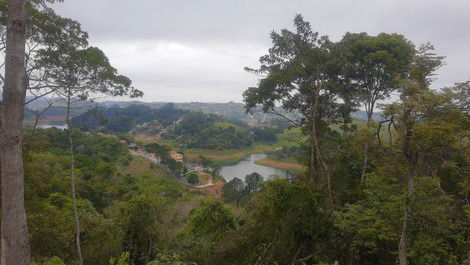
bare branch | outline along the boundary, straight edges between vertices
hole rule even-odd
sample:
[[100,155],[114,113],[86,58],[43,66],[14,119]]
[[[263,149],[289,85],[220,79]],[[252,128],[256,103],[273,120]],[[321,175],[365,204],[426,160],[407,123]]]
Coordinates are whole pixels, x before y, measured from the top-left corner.
[[268,110],[267,113],[279,116],[279,117],[283,118],[289,122],[294,126],[296,127],[301,126],[299,125],[301,124],[296,121],[291,119],[275,110],[276,109],[271,109],[273,110]]

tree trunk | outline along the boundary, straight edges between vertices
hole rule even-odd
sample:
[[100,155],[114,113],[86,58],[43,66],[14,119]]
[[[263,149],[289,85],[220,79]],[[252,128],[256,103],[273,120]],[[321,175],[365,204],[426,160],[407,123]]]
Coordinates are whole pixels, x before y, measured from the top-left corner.
[[76,193],[75,173],[74,166],[75,168],[74,161],[74,155],[73,140],[71,127],[70,118],[71,93],[69,92],[67,96],[67,113],[66,117],[67,127],[69,142],[70,150],[71,168],[71,183],[72,197],[73,207],[75,222],[76,229],[75,238],[78,258],[79,260],[79,265],[83,265],[83,261],[81,249],[80,236],[80,222],[78,213]]
[[365,181],[365,176],[368,165],[368,155],[369,145],[367,141],[364,147],[364,154],[363,167],[362,167],[360,179],[361,183],[364,183]]
[[407,259],[407,241],[406,236],[407,224],[409,215],[411,212],[411,201],[414,194],[414,176],[416,172],[413,165],[411,166],[409,174],[407,184],[407,194],[405,202],[404,214],[403,218],[402,229],[399,244],[399,259],[400,265],[406,265],[408,264]]
[[311,118],[311,153],[314,155],[313,160],[311,156],[311,163],[312,163],[311,167],[314,168],[314,162],[316,159],[318,166],[316,169],[316,175],[320,175],[320,177],[325,181],[326,179],[327,187],[327,192],[328,196],[332,209],[336,208],[335,207],[333,196],[330,171],[328,166],[321,155],[319,143],[317,136],[317,128],[316,128],[318,104],[321,87],[316,87],[314,94],[313,105],[310,120]]
[[[368,159],[369,143],[367,138],[364,148],[364,154],[363,167],[362,167],[360,179],[361,183],[364,183],[365,179],[365,176],[368,165]],[[373,112],[372,108],[367,111],[367,130],[369,131],[371,124]]]
[[3,101],[1,107],[0,129],[1,139],[0,151],[1,167],[2,219],[1,230],[1,265],[30,265],[30,251],[28,241],[28,234],[26,214],[24,204],[24,176],[22,146],[22,124],[24,112],[24,103],[26,92],[25,49],[25,0],[10,0],[7,4],[7,34],[5,68],[5,82],[3,92]]
[[[313,185],[316,185],[318,181],[317,180],[316,178],[318,177],[316,172],[315,161],[315,149],[313,135],[313,129],[311,129],[310,144],[310,170],[311,178],[310,180]],[[313,125],[312,126],[313,128]]]
[[406,236],[408,213],[408,205],[406,204],[405,206],[403,220],[402,225],[402,229],[400,237],[399,246],[399,264],[402,265],[407,265],[407,251]]
[[407,192],[405,202],[403,221],[401,234],[399,244],[399,265],[407,265],[407,241],[406,234],[408,218],[412,211],[411,204],[414,194],[414,178],[417,172],[417,155],[416,151],[412,147],[412,141],[414,122],[411,116],[412,107],[408,107],[404,112],[403,118],[403,122],[405,127],[405,133],[403,143],[403,153],[407,160],[408,164]]

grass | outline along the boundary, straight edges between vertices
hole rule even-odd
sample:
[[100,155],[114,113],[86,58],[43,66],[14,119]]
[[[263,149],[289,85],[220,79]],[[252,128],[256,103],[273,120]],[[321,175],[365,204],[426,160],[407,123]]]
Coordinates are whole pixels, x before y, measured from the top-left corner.
[[217,163],[221,165],[226,165],[230,164],[235,163],[252,154],[259,153],[263,153],[269,151],[273,151],[278,147],[277,145],[261,144],[255,144],[250,147],[242,149],[233,149],[219,150],[197,149],[193,148],[184,150],[184,154],[187,159],[191,161],[197,161],[201,155],[215,161]]
[[217,121],[219,122],[215,122],[213,126],[217,128],[220,128],[225,129],[231,127],[232,127],[237,131],[246,131],[246,129],[244,129],[239,126],[229,122],[225,121]]
[[267,158],[256,161],[255,163],[260,165],[283,169],[288,170],[297,170],[302,169],[305,167],[304,166],[298,163],[294,162],[278,160]]
[[133,156],[128,166],[120,165],[117,170],[124,175],[128,174],[137,180],[145,191],[152,192],[171,194],[170,196],[178,197],[178,200],[188,199],[188,196],[192,197],[185,186],[184,186],[172,176],[167,173],[157,165],[143,157]]
[[150,144],[156,142],[156,138],[157,137],[144,134],[135,134],[137,135],[133,135],[134,140],[138,143],[143,145]]
[[172,179],[173,178],[169,175],[157,165],[151,167],[152,163],[147,159],[143,157],[137,156],[133,156],[128,166],[124,166],[120,165],[117,172],[121,172],[123,174],[128,174],[133,176],[142,175],[153,175],[157,178],[166,179],[170,178]]

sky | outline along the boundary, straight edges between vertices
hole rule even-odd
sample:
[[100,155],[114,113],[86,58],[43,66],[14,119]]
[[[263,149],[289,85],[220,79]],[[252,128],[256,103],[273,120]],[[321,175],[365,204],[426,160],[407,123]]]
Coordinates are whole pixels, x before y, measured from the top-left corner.
[[445,56],[446,65],[439,70],[433,88],[437,89],[470,79],[470,0],[331,0],[325,1],[303,0],[111,0],[67,0],[53,6],[59,15],[77,20],[90,35],[90,44],[103,50],[119,73],[127,76],[133,81],[133,85],[145,93],[141,101],[192,102],[242,102],[242,93],[246,88],[257,85],[258,77],[243,70],[245,66],[257,68],[259,57],[266,54],[271,44],[269,34],[273,30],[278,31],[284,28],[293,29],[293,17],[300,12],[315,30],[337,42],[347,32],[368,32],[371,36],[381,32],[402,34],[417,45],[428,42],[433,43],[438,54]]

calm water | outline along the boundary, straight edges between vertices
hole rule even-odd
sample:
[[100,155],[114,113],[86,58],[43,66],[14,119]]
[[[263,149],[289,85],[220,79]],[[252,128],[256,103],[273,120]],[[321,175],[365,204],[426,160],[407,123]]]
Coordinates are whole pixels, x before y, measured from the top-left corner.
[[261,165],[255,164],[255,161],[260,160],[266,158],[267,154],[254,154],[238,162],[237,164],[228,166],[222,167],[221,174],[227,182],[231,180],[236,177],[241,178],[239,179],[244,180],[246,175],[256,172],[263,176],[264,180],[267,180],[274,177],[278,176],[283,177],[287,177],[287,172],[284,170]]
[[46,124],[37,126],[38,128],[47,129],[52,128],[56,128],[61,130],[65,130],[67,127],[67,125],[66,124],[62,125]]

